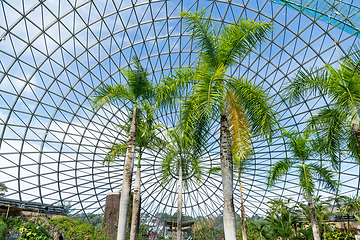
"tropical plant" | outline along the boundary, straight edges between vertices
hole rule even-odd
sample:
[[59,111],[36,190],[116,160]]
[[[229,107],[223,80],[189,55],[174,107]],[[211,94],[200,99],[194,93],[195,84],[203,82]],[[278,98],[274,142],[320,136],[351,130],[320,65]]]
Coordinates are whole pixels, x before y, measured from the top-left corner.
[[[141,157],[145,150],[151,150],[158,149],[165,146],[165,141],[158,137],[158,135],[162,128],[162,126],[156,122],[155,115],[154,117],[155,112],[153,108],[147,100],[140,104],[142,105],[137,109],[136,118],[135,150],[138,155],[137,167],[134,188],[133,204],[130,235],[130,240],[134,240],[136,233],[140,211],[140,200],[141,190],[140,186],[141,174]],[[111,155],[116,157],[125,156],[127,147],[127,142],[124,140],[120,140],[120,143],[115,143],[109,147],[108,155]],[[121,130],[125,132],[129,132],[131,126],[132,118],[133,113],[130,113],[127,121],[124,125],[118,126]],[[104,160],[107,164],[111,163],[108,161],[114,158],[105,158]]]
[[[351,216],[359,216],[360,212],[360,200],[359,198],[355,196],[351,197],[347,196],[341,196],[337,198],[339,199],[335,199],[338,204],[340,213],[342,214],[343,224],[346,231],[347,237],[346,235],[346,239],[350,233],[351,230],[350,219]],[[346,215],[347,219],[347,228],[345,225],[344,219],[344,215]]]
[[50,234],[46,231],[48,226],[44,225],[44,220],[38,222],[38,219],[35,220],[31,219],[29,221],[25,222],[24,222],[22,226],[17,227],[17,229],[20,233],[20,240],[50,240],[51,238]]
[[[225,234],[225,239],[236,239],[236,223],[233,199],[233,172],[232,147],[236,149],[238,153],[247,156],[247,152],[251,150],[251,135],[259,135],[271,138],[276,120],[268,102],[268,97],[261,87],[255,85],[252,81],[226,75],[228,69],[244,59],[254,47],[258,46],[272,29],[272,23],[258,22],[239,19],[236,23],[218,28],[214,26],[210,16],[206,17],[206,13],[203,9],[195,13],[181,12],[180,16],[184,18],[184,22],[191,37],[195,42],[199,50],[198,60],[196,66],[180,69],[163,80],[163,84],[158,87],[158,97],[165,103],[177,103],[177,99],[181,99],[181,110],[179,126],[185,133],[193,135],[200,149],[207,138],[202,136],[207,133],[212,122],[220,119],[220,142],[222,179],[224,199],[224,214],[223,214]],[[246,230],[242,238],[246,240]]]
[[317,181],[329,191],[336,191],[338,188],[338,184],[334,177],[334,174],[329,166],[324,166],[320,163],[311,161],[312,157],[317,157],[318,153],[317,150],[322,146],[317,139],[310,139],[313,134],[310,130],[302,133],[295,131],[285,131],[284,129],[283,135],[287,142],[288,153],[291,156],[278,161],[269,169],[268,184],[269,187],[273,187],[278,181],[292,169],[295,169],[300,188],[308,202],[309,213],[314,237],[315,240],[320,240],[320,237],[315,207],[314,206],[313,195],[315,188],[315,181]]
[[268,222],[264,219],[256,219],[258,220],[250,221],[248,223],[248,228],[249,232],[253,232],[253,239],[256,240],[264,240],[269,239],[269,234],[268,236],[269,230],[269,226]]
[[[132,104],[133,116],[128,139],[124,166],[122,187],[119,210],[118,228],[117,239],[120,240],[125,240],[126,232],[127,214],[128,216],[132,180],[133,166],[134,159],[133,158],[135,143],[135,133],[136,129],[135,124],[137,107],[140,103],[152,98],[154,94],[153,89],[152,82],[147,78],[148,74],[145,69],[141,66],[140,62],[136,56],[133,59],[135,70],[131,69],[132,68],[120,70],[127,79],[127,85],[123,85],[118,83],[113,86],[109,84],[104,84],[98,87],[91,97],[91,103],[95,110],[102,108],[105,104],[122,104],[122,101],[127,100]],[[104,160],[110,162],[115,160],[116,156],[107,153]]]
[[196,221],[193,226],[192,228],[193,232],[193,239],[195,240],[212,239],[216,239],[216,240],[225,238],[224,237],[224,232],[221,221],[218,217],[208,217],[208,218],[201,220]]
[[6,194],[4,193],[8,191],[8,189],[4,183],[0,183],[0,196],[4,196]]
[[296,205],[290,206],[290,199],[273,199],[269,201],[269,208],[267,212],[266,220],[268,224],[269,231],[268,233],[271,239],[276,239],[280,237],[282,239],[292,239],[299,236],[299,231],[302,226],[299,226],[300,221],[299,212]]
[[335,225],[335,229],[326,233],[326,240],[355,240],[355,237],[351,234],[347,235],[346,232],[339,232],[338,228]]
[[[326,223],[327,219],[332,215],[334,215],[335,214],[330,211],[331,204],[329,202],[321,201],[321,196],[317,196],[319,197],[314,197],[314,205],[316,212],[316,217],[318,221],[319,225],[319,232],[320,236],[324,236],[325,237],[327,232],[331,231],[331,230],[330,226]],[[298,203],[298,205],[301,210],[302,216],[304,216],[303,222],[307,224],[307,223],[311,223],[310,213],[307,204],[303,203]],[[312,233],[311,227],[306,228],[308,229],[303,229],[302,232],[306,237],[306,234],[311,235],[311,239],[312,239],[313,231]],[[304,239],[310,239],[309,237],[308,237]]]
[[87,223],[82,220],[79,220],[67,217],[56,217],[49,220],[49,226],[55,231],[53,232],[62,233],[64,239],[75,240],[73,239],[84,240],[107,240],[110,238],[106,235],[106,231],[100,223],[100,227],[96,227],[91,223],[93,222]]
[[182,216],[182,187],[188,190],[190,181],[201,181],[201,163],[199,157],[198,151],[194,150],[194,139],[189,138],[189,135],[187,135],[179,129],[175,128],[168,131],[169,142],[165,148],[166,154],[161,164],[162,184],[164,185],[172,180],[176,175],[178,178],[178,200],[177,223],[177,239],[181,239],[181,234],[182,226],[181,228]]
[[6,223],[1,220],[0,221],[0,240],[5,240],[8,230],[8,227]]
[[307,71],[299,71],[296,77],[292,79],[284,90],[284,98],[288,100],[291,104],[298,103],[303,97],[305,98],[310,95],[322,95],[329,99],[329,107],[321,109],[318,113],[309,119],[309,127],[318,132],[319,136],[325,144],[322,151],[330,157],[335,169],[339,167],[339,156],[343,155],[345,145],[353,159],[356,159],[360,164],[360,131],[359,126],[360,114],[360,81],[358,80],[360,75],[360,55],[358,49],[356,48],[348,54],[351,57],[346,57],[337,70],[331,65],[326,65],[324,69],[311,69]]

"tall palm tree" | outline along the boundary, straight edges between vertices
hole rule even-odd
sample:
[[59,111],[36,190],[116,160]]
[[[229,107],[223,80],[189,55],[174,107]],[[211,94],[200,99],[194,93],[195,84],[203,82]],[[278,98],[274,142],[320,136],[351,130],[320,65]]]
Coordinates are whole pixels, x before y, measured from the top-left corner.
[[177,239],[181,240],[182,206],[182,187],[188,189],[190,181],[200,181],[201,177],[201,169],[199,156],[194,149],[194,140],[190,138],[179,129],[175,129],[177,128],[168,131],[168,136],[170,140],[165,149],[166,153],[165,157],[161,163],[162,183],[164,184],[172,180],[174,176],[178,176],[178,201],[177,224]]
[[136,56],[133,58],[134,66],[134,71],[132,68],[120,70],[127,79],[127,85],[123,85],[118,83],[113,86],[109,84],[104,84],[98,87],[92,96],[90,102],[96,111],[97,110],[108,104],[112,104],[121,105],[123,100],[128,100],[132,106],[133,116],[129,133],[129,137],[127,143],[127,147],[124,166],[123,178],[120,202],[119,210],[117,240],[125,240],[127,217],[129,209],[132,179],[133,170],[135,138],[136,126],[135,128],[137,105],[142,102],[153,97],[153,89],[152,82],[147,78],[148,74],[145,69],[141,66],[140,62]]
[[292,158],[285,158],[275,163],[269,170],[268,182],[268,186],[272,187],[285,175],[293,168],[296,172],[298,179],[300,188],[308,202],[309,213],[314,237],[314,240],[320,240],[319,230],[316,215],[316,211],[314,205],[313,196],[315,188],[315,181],[318,180],[327,190],[334,191],[338,190],[338,184],[330,167],[325,167],[315,162],[311,162],[312,158],[317,156],[318,154],[317,150],[321,147],[318,140],[311,139],[313,134],[311,131],[307,131],[301,134],[296,131],[290,131],[288,132],[284,130],[284,136],[287,140],[288,151]]
[[[222,179],[224,198],[224,212],[223,216],[225,235],[225,239],[236,239],[236,233],[235,214],[233,200],[233,166],[231,142],[235,141],[234,146],[244,149],[251,148],[251,134],[245,134],[249,128],[251,133],[256,136],[261,135],[271,138],[276,121],[274,114],[270,107],[267,96],[261,87],[257,86],[249,80],[233,77],[226,74],[229,67],[236,65],[246,57],[252,49],[261,43],[272,29],[272,24],[263,22],[258,23],[250,20],[239,19],[236,23],[224,26],[220,29],[213,25],[210,16],[206,18],[206,13],[203,9],[195,13],[185,12],[180,13],[188,30],[199,49],[198,61],[195,67],[182,68],[163,80],[163,84],[159,86],[159,98],[172,103],[176,102],[177,97],[182,98],[179,126],[183,131],[197,137],[205,134],[212,121],[220,120],[220,142]],[[199,141],[198,146],[204,142]]]
[[284,96],[291,104],[299,102],[303,97],[305,98],[311,95],[325,95],[330,101],[330,107],[322,109],[316,115],[309,119],[309,127],[316,130],[327,146],[321,150],[330,157],[336,169],[339,165],[339,155],[343,154],[343,145],[349,150],[350,155],[360,163],[360,130],[359,126],[360,116],[360,81],[358,80],[360,76],[360,55],[356,47],[354,53],[350,52],[351,57],[348,57],[342,62],[337,70],[332,65],[326,65],[324,69],[318,70],[300,71],[295,78],[290,81],[287,87],[284,91]]
[[[138,218],[140,214],[140,200],[141,190],[140,186],[141,174],[141,157],[145,150],[152,150],[162,148],[165,144],[164,140],[158,137],[158,135],[161,130],[163,126],[157,123],[154,115],[155,111],[148,101],[144,101],[139,108],[138,106],[136,117],[135,151],[138,155],[138,160],[134,188],[132,216],[131,221],[130,240],[135,240],[136,235],[136,231],[138,223]],[[121,139],[119,143],[114,143],[109,149],[109,151],[104,160],[104,162],[111,163],[116,159],[121,156],[125,156],[127,147],[127,142]],[[129,132],[131,126],[132,118],[132,114],[129,114],[129,118],[125,125],[119,126],[124,132]]]

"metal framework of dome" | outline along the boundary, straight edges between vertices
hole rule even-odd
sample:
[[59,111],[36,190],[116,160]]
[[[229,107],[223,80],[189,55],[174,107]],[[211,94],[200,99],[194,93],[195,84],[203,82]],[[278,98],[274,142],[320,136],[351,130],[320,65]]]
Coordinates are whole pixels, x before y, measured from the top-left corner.
[[[274,23],[274,30],[260,47],[251,52],[250,56],[229,71],[231,75],[249,78],[264,88],[272,97],[273,106],[279,115],[281,123],[289,129],[302,129],[307,118],[319,109],[328,105],[327,99],[322,96],[311,96],[293,107],[281,102],[280,92],[286,82],[296,74],[299,69],[305,70],[315,66],[322,67],[328,63],[337,66],[339,61],[358,40],[356,36],[344,30],[343,25],[336,25],[303,11],[297,11],[273,0],[193,1],[169,0],[105,0],[101,1],[79,0],[56,1],[48,0],[0,0],[0,179],[8,188],[5,198],[60,205],[70,204],[75,213],[103,213],[107,193],[121,190],[123,159],[119,159],[110,167],[103,166],[102,161],[107,151],[106,147],[118,139],[124,138],[127,134],[115,130],[117,125],[124,123],[124,118],[129,109],[128,103],[124,102],[122,106],[113,106],[94,112],[89,103],[89,97],[97,87],[104,83],[126,82],[119,69],[129,67],[132,56],[137,55],[155,83],[178,67],[193,65],[197,58],[197,51],[179,16],[179,12],[187,10],[191,12],[204,8],[211,17],[220,27],[236,21],[240,17]],[[283,181],[270,191],[266,186],[266,174],[272,164],[286,155],[286,147],[282,138],[278,137],[272,143],[259,139],[253,141],[254,153],[253,160],[243,177],[243,190],[245,201],[246,213],[250,216],[263,214],[270,199],[280,197],[291,198],[297,201],[303,199],[294,179],[296,174],[290,172]],[[177,210],[177,186],[175,178],[165,186],[159,184],[159,162],[163,156],[162,152],[148,151],[142,165],[142,213],[153,215],[160,213],[174,214]],[[183,194],[183,213],[194,218],[222,214],[222,189],[220,176],[203,173],[201,184],[193,184]],[[337,174],[342,183],[340,194],[359,194],[359,165],[344,155],[341,167]],[[203,159],[205,166],[220,166],[219,135],[218,128],[214,125],[213,133],[209,139]],[[170,128],[176,125],[176,112],[164,112],[158,116],[158,121]],[[240,209],[240,194],[235,180],[234,198],[236,211]],[[359,9],[360,4],[356,0],[340,1]],[[359,21],[345,16],[346,24],[350,23],[357,28]],[[328,192],[318,188],[317,195],[330,196]]]

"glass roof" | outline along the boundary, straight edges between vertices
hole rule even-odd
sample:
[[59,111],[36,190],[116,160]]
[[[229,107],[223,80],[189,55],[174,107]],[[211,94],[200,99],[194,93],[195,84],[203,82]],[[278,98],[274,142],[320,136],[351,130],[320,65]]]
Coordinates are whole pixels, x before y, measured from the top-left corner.
[[[339,61],[358,40],[354,35],[331,23],[273,1],[261,0],[206,1],[154,0],[121,0],[82,1],[74,0],[61,1],[51,0],[0,0],[0,178],[9,189],[5,198],[53,204],[70,203],[75,213],[103,213],[107,193],[120,190],[124,159],[119,159],[110,167],[104,167],[102,161],[110,144],[126,137],[126,133],[115,130],[117,125],[123,124],[130,105],[125,101],[122,106],[111,106],[95,112],[89,104],[89,97],[97,87],[104,83],[127,82],[119,70],[128,67],[132,57],[136,54],[154,82],[158,83],[177,67],[194,65],[198,53],[178,13],[187,10],[191,12],[204,8],[220,27],[236,21],[239,17],[274,23],[274,30],[260,47],[251,52],[250,56],[229,71],[230,75],[249,78],[262,87],[270,94],[274,109],[278,112],[281,123],[289,129],[302,129],[307,118],[329,103],[323,96],[312,96],[293,106],[282,103],[280,93],[287,81],[294,76],[299,69],[322,67],[327,63],[337,66]],[[286,149],[283,138],[276,138],[271,144],[266,140],[254,139],[253,144],[255,152],[252,163],[243,176],[243,188],[247,216],[264,214],[269,199],[277,197],[290,197],[297,201],[303,199],[295,180],[295,173],[290,172],[283,181],[270,191],[266,186],[266,175],[270,165],[286,156]],[[159,183],[159,164],[164,155],[160,152],[148,151],[142,164],[142,213],[155,214],[165,212],[171,215],[177,211],[177,189],[176,178],[163,187]],[[203,172],[202,184],[191,184],[189,190],[183,193],[184,215],[195,217],[220,214],[222,210],[222,194],[221,177]],[[357,194],[359,183],[359,166],[345,157],[338,175],[342,183],[341,194]],[[202,159],[204,166],[220,166],[219,141],[219,126],[214,122],[213,133],[204,147],[205,153]],[[169,128],[176,125],[176,111],[162,111],[157,119]],[[236,212],[240,212],[240,198],[238,184],[234,180],[235,190],[234,197]],[[317,195],[331,196],[319,188]],[[358,8],[360,3],[350,0],[347,2]]]

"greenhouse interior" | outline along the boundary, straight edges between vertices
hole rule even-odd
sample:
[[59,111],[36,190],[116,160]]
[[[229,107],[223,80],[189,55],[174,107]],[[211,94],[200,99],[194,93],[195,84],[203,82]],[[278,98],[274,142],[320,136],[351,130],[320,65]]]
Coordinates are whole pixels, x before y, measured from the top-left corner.
[[360,239],[360,2],[355,0],[200,0],[0,0],[0,239],[102,239],[187,239],[248,240],[263,239],[328,239]]

